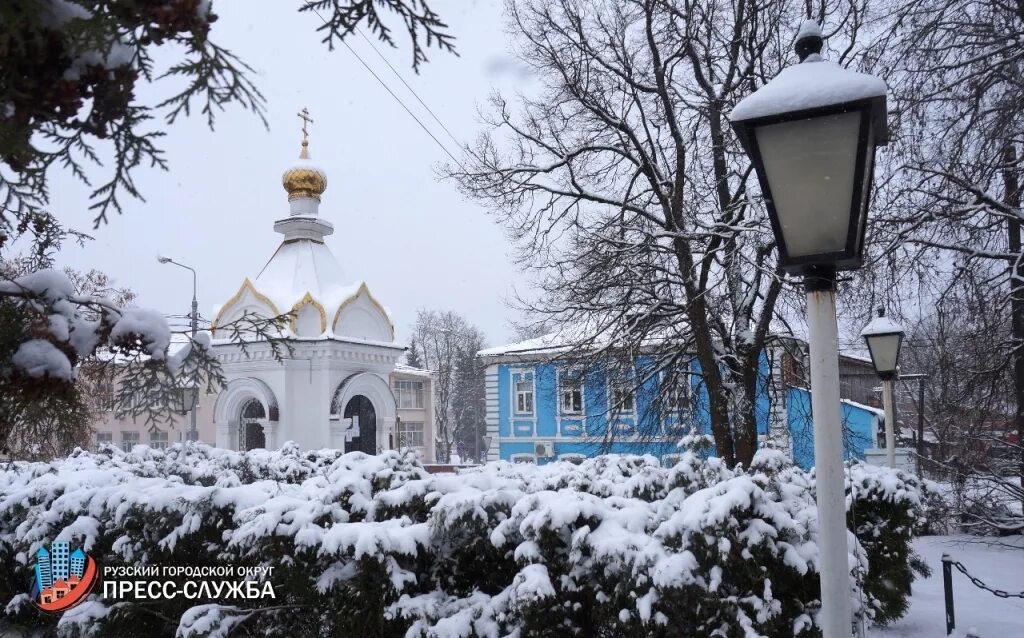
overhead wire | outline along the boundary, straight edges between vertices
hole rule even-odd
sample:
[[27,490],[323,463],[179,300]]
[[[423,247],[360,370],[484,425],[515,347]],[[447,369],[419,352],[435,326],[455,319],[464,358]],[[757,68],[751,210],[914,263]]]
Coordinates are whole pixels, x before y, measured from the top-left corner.
[[356,29],[357,33],[362,37],[377,54],[393,73],[414,96],[419,102],[448,135],[459,149],[463,145],[451,132],[428,105],[423,101],[415,90],[407,83],[403,77],[393,66],[373,43],[361,30]]
[[[465,167],[462,163],[434,134],[413,112],[381,78],[353,48],[342,38],[341,42],[364,67],[406,112],[455,163],[464,171],[467,171]],[[314,7],[313,12],[323,21],[325,25],[330,25]],[[442,128],[448,129],[442,125]]]

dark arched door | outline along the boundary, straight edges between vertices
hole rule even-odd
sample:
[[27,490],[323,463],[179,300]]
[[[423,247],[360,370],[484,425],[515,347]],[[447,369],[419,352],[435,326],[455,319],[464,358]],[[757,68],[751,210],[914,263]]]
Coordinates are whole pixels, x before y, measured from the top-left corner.
[[261,401],[252,398],[243,407],[241,411],[239,434],[239,448],[244,451],[267,447],[263,425],[259,422],[267,417]]
[[353,418],[358,420],[358,435],[345,443],[345,451],[360,451],[370,454],[376,454],[376,420],[374,408],[369,399],[362,395],[356,395],[350,399],[345,408],[343,418]]

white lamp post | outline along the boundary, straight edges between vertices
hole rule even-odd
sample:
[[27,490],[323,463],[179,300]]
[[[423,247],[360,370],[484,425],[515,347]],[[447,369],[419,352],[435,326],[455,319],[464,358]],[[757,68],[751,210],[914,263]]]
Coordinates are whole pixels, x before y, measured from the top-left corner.
[[874,76],[858,73],[821,59],[820,53],[823,43],[820,27],[813,21],[803,22],[794,44],[801,63],[785,68],[776,78],[738,103],[729,119],[756,172],[778,248],[780,266],[789,273],[803,276],[807,293],[819,537],[822,612],[820,622],[825,638],[849,637],[852,633],[851,585],[848,558],[842,434],[840,413],[835,285],[837,270],[857,269],[862,263],[863,241],[876,146],[887,143],[885,82]]
[[879,316],[875,318],[862,330],[861,335],[865,340],[876,372],[883,382],[883,404],[885,415],[885,423],[887,462],[890,468],[896,468],[895,453],[895,417],[893,391],[893,384],[898,375],[898,360],[904,335],[903,327],[884,315],[884,308],[879,308]]

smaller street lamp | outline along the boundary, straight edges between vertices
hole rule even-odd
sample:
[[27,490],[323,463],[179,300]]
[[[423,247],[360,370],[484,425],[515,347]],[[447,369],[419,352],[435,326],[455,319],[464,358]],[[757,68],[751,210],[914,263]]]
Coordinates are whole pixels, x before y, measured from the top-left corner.
[[874,318],[860,333],[865,340],[876,372],[883,382],[883,405],[885,413],[885,425],[887,460],[889,467],[895,468],[895,417],[893,393],[894,382],[898,375],[898,360],[904,336],[904,330],[900,325],[884,315],[884,308],[880,307],[878,317]]
[[192,384],[185,386],[176,389],[176,397],[179,401],[178,410],[181,414],[185,414],[193,410],[197,403],[198,397],[198,389]]

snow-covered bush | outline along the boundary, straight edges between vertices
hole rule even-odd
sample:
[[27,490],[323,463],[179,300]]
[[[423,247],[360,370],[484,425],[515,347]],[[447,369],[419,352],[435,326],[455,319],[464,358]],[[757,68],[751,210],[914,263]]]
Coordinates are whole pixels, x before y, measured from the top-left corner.
[[848,492],[847,522],[859,540],[868,564],[868,570],[863,576],[863,585],[871,616],[877,624],[886,624],[906,614],[911,584],[917,575],[928,576],[932,570],[912,550],[910,541],[927,526],[931,513],[927,505],[938,498],[937,485],[902,471],[858,463],[850,467],[852,491]]
[[[743,636],[814,636],[818,589],[814,479],[771,450],[760,453],[747,471],[731,471],[718,461],[686,453],[675,467],[663,468],[651,457],[604,456],[579,463],[555,463],[543,466],[495,463],[455,475],[428,475],[411,454],[390,452],[377,456],[327,451],[303,452],[290,443],[279,451],[234,452],[200,445],[176,445],[163,452],[139,446],[131,454],[110,448],[49,463],[16,463],[0,468],[0,595],[7,618],[21,626],[52,626],[59,621],[35,611],[26,594],[33,557],[39,547],[59,538],[81,545],[103,565],[225,565],[272,568],[273,599],[230,601],[182,599],[111,603],[98,595],[63,616],[56,627],[58,635],[135,635],[222,636],[243,624],[250,633],[263,635],[486,636],[559,636],[576,635],[669,636],[686,626],[696,635]],[[901,473],[858,465],[853,469],[858,571],[869,575],[862,593],[868,614],[885,621],[902,612],[913,559],[908,543],[921,515],[921,485]],[[891,581],[896,587],[874,585],[874,579]]]

